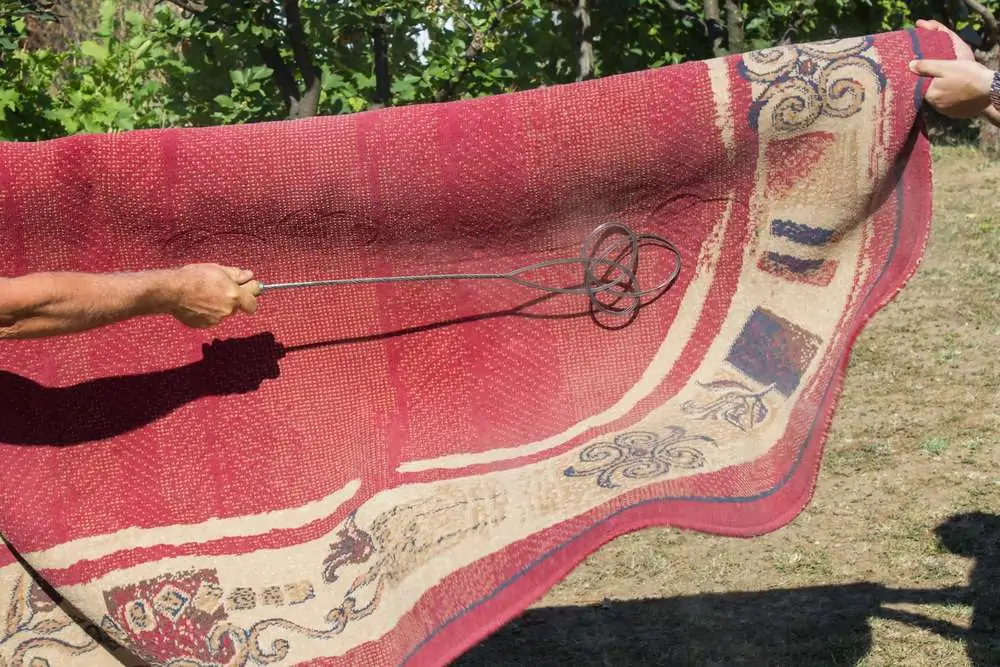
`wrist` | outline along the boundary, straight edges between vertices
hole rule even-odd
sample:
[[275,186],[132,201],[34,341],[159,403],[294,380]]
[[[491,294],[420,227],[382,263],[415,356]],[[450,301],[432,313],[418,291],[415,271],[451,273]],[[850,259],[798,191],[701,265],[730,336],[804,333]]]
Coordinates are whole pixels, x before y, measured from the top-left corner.
[[171,314],[176,310],[176,305],[179,301],[178,278],[174,269],[145,271],[135,275],[139,283],[139,295],[136,301],[137,309],[140,315],[148,315]]
[[984,67],[982,77],[982,85],[985,90],[985,97],[988,101],[988,106],[998,109],[1000,109],[1000,74],[988,68]]

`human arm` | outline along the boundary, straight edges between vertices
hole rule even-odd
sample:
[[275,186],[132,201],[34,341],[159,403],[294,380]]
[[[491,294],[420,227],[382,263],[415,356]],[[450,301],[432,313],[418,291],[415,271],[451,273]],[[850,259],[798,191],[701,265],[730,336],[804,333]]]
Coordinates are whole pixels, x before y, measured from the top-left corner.
[[918,28],[946,33],[951,38],[956,56],[955,60],[915,60],[910,63],[910,68],[913,73],[932,79],[925,94],[925,100],[936,110],[946,116],[957,119],[968,119],[983,115],[992,122],[998,119],[995,112],[991,112],[991,91],[994,75],[993,71],[976,61],[973,51],[959,36],[938,21],[917,21]]
[[910,67],[914,73],[933,78],[925,96],[926,101],[936,110],[946,116],[956,119],[969,119],[988,113],[991,107],[991,89],[994,75],[993,71],[975,61],[915,61]]
[[1000,112],[996,108],[991,105],[985,110],[981,116],[983,118],[989,122],[996,127],[1000,127]]
[[13,339],[37,338],[79,332],[142,316],[169,315],[189,326],[199,328],[212,326],[238,311],[252,313],[256,311],[256,298],[261,288],[249,271],[210,264],[195,264],[174,269],[108,274],[62,272],[35,273],[15,278],[0,278],[0,338]]

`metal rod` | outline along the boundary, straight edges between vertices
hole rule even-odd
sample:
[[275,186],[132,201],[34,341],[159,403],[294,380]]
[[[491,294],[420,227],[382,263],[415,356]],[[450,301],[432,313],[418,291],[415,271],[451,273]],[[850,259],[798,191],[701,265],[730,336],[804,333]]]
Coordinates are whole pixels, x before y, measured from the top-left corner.
[[509,276],[503,274],[440,274],[378,277],[366,277],[292,282],[269,284],[261,283],[261,291],[265,291],[281,289],[329,286],[344,286],[399,282],[409,282],[445,280],[486,279],[505,279]]
[[[524,287],[554,294],[587,296],[596,310],[616,315],[630,315],[638,309],[644,297],[667,290],[678,277],[681,269],[681,255],[676,246],[659,236],[652,234],[637,234],[624,224],[609,222],[597,227],[584,241],[578,257],[547,260],[506,273],[462,273],[346,278],[265,284],[261,283],[261,292],[284,289],[320,287],[354,286],[372,284],[460,280],[506,280]],[[638,282],[639,248],[645,245],[655,245],[674,254],[674,268],[666,278],[650,289],[642,290]],[[525,274],[566,265],[579,265],[584,271],[581,285],[570,287],[556,287],[526,279]],[[625,239],[607,243],[604,239],[616,235]],[[627,303],[623,308],[617,305],[622,299]]]

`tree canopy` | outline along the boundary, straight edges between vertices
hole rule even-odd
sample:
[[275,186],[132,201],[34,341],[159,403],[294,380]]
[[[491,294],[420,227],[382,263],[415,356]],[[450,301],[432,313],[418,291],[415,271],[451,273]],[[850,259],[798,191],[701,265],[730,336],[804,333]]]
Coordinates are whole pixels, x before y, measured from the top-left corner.
[[903,28],[919,18],[936,18],[959,30],[985,54],[996,54],[997,28],[994,12],[1000,0],[513,0],[77,0],[0,1],[0,140],[35,140],[86,132],[237,123],[355,112],[384,106],[443,101],[547,86],[794,42],[873,33]]

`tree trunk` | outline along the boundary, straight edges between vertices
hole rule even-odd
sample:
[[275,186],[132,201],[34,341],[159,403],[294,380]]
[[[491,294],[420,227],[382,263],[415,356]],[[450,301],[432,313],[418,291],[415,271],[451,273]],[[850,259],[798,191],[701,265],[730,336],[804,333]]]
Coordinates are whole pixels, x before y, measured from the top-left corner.
[[389,67],[388,41],[386,35],[386,19],[385,15],[380,14],[375,20],[372,32],[374,59],[375,93],[372,107],[379,108],[389,106],[391,101],[391,81]]
[[311,83],[297,103],[291,118],[305,118],[317,115],[321,91],[321,80],[318,76],[313,79]]
[[457,72],[453,73],[450,77],[435,93],[435,102],[443,102],[451,99],[457,90],[460,83],[467,73],[469,69],[479,56],[483,49],[485,44],[486,35],[480,31],[474,31],[471,36],[471,40],[464,53],[463,58]]
[[742,53],[746,51],[746,45],[744,29],[744,19],[741,11],[739,2],[732,0],[726,0],[725,3],[729,53]]
[[290,118],[302,118],[315,116],[318,110],[321,87],[321,77],[313,63],[312,54],[308,43],[300,13],[298,0],[285,0],[284,4],[286,24],[285,31],[296,65],[303,80],[304,91],[297,101],[291,105]]
[[791,13],[784,32],[778,42],[779,47],[793,43],[797,38],[802,28],[805,21],[806,12],[814,6],[816,0],[805,0],[798,6],[798,10]]
[[577,80],[581,81],[590,77],[593,71],[593,47],[591,35],[591,20],[587,0],[578,0],[574,15],[578,22],[577,39],[578,61],[579,67]]
[[289,117],[295,117],[298,102],[301,96],[301,91],[292,71],[282,57],[279,50],[274,46],[262,44],[257,47],[264,64],[272,70],[274,82],[278,88],[287,108]]
[[708,37],[711,43],[712,51],[715,57],[720,57],[726,54],[723,44],[724,31],[722,25],[719,0],[705,0],[704,5],[704,20]]
[[970,11],[974,12],[982,18],[986,32],[986,41],[982,48],[985,50],[993,50],[1000,39],[1000,31],[996,17],[990,8],[978,0],[963,0]]

